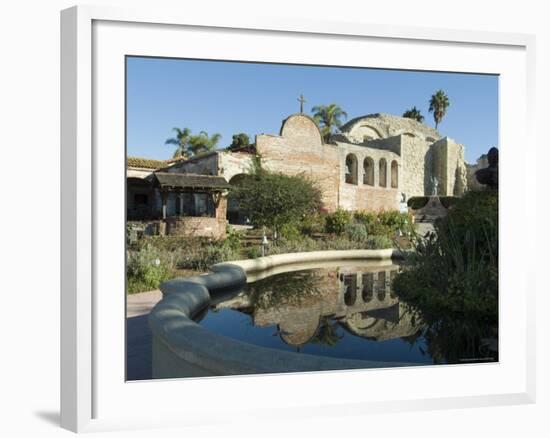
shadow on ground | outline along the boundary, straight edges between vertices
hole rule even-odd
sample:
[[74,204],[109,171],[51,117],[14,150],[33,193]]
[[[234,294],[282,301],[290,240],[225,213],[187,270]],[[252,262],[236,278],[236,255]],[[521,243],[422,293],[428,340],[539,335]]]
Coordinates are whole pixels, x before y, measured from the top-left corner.
[[131,317],[126,319],[126,331],[127,335],[126,346],[126,364],[127,368],[126,377],[127,380],[144,380],[152,378],[152,335],[147,322],[147,315]]

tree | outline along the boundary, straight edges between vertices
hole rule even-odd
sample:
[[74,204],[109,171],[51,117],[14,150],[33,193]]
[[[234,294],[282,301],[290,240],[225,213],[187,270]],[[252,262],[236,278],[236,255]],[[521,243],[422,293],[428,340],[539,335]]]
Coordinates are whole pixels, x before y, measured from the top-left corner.
[[423,122],[424,118],[419,109],[417,109],[415,105],[413,107],[407,110],[403,113],[402,117],[407,118],[409,118],[417,121],[421,123]]
[[191,133],[190,129],[186,128],[181,129],[176,127],[172,130],[176,132],[176,136],[168,139],[165,142],[165,144],[175,145],[176,149],[173,155],[174,158],[178,157],[182,157],[186,158],[189,156],[188,149],[188,144]]
[[252,224],[257,227],[266,226],[276,232],[284,225],[297,222],[307,215],[319,211],[321,206],[321,193],[318,187],[311,181],[300,175],[292,176],[271,172],[262,168],[260,161],[257,157],[249,175],[241,180],[232,189],[229,196],[237,201],[240,209],[249,212],[249,218]]
[[338,335],[338,326],[336,321],[326,320],[320,324],[316,333],[309,342],[315,344],[324,344],[330,347],[335,346],[345,335]]
[[333,103],[329,105],[320,105],[312,107],[313,118],[321,130],[324,142],[328,142],[332,133],[334,128],[339,128],[342,124],[341,119],[342,117],[347,118],[347,113],[340,108],[337,104]]
[[189,138],[188,143],[188,150],[191,156],[194,156],[214,150],[221,137],[220,133],[216,133],[210,136],[205,131],[201,131],[198,135],[194,135]]
[[450,105],[448,97],[443,90],[438,90],[431,98],[429,102],[429,112],[433,112],[436,130],[440,122],[446,114],[447,109]]
[[229,150],[232,150],[247,146],[251,145],[250,144],[249,136],[245,133],[239,133],[232,136],[232,142],[228,147]]

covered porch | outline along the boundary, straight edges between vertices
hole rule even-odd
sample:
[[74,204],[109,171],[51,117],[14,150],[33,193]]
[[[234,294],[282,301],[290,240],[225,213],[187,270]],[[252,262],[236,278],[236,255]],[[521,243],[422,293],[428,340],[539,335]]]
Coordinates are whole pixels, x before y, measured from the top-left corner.
[[207,237],[218,239],[225,238],[227,222],[226,218],[227,200],[225,196],[230,186],[223,177],[193,174],[162,172],[154,172],[153,177],[153,188],[158,192],[160,200],[160,224],[159,235],[175,235],[184,236]]

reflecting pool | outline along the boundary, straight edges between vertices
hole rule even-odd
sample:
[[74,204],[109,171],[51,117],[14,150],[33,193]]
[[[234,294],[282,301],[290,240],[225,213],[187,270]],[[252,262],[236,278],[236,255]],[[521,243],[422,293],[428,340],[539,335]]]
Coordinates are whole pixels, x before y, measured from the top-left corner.
[[360,262],[343,265],[302,270],[277,274],[249,283],[241,290],[212,296],[211,307],[195,318],[203,327],[222,335],[259,346],[320,356],[394,363],[398,366],[411,365],[480,362],[492,362],[498,360],[497,342],[490,329],[480,331],[477,327],[470,327],[470,321],[452,321],[445,315],[436,321],[424,322],[421,310],[399,299],[392,290],[391,282],[402,266],[394,263],[386,264]]

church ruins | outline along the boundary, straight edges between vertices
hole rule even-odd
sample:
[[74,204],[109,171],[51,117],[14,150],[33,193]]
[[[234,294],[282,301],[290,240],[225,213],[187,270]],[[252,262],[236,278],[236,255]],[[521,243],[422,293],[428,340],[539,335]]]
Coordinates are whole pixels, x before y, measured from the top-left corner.
[[414,196],[431,196],[435,180],[438,196],[461,196],[467,188],[467,169],[464,158],[464,146],[447,137],[442,136],[434,129],[412,119],[385,114],[372,114],[349,120],[328,142],[324,142],[320,130],[312,118],[302,113],[290,115],[283,121],[279,134],[257,134],[253,145],[234,150],[218,150],[186,160],[157,161],[128,157],[127,168],[127,220],[156,220],[161,234],[191,234],[217,238],[224,237],[227,223],[242,223],[247,220],[235,205],[227,200],[228,189],[251,170],[254,155],[260,155],[263,167],[271,171],[292,175],[300,174],[314,181],[321,189],[324,209],[331,212],[337,209],[374,211],[399,209],[401,203]]

